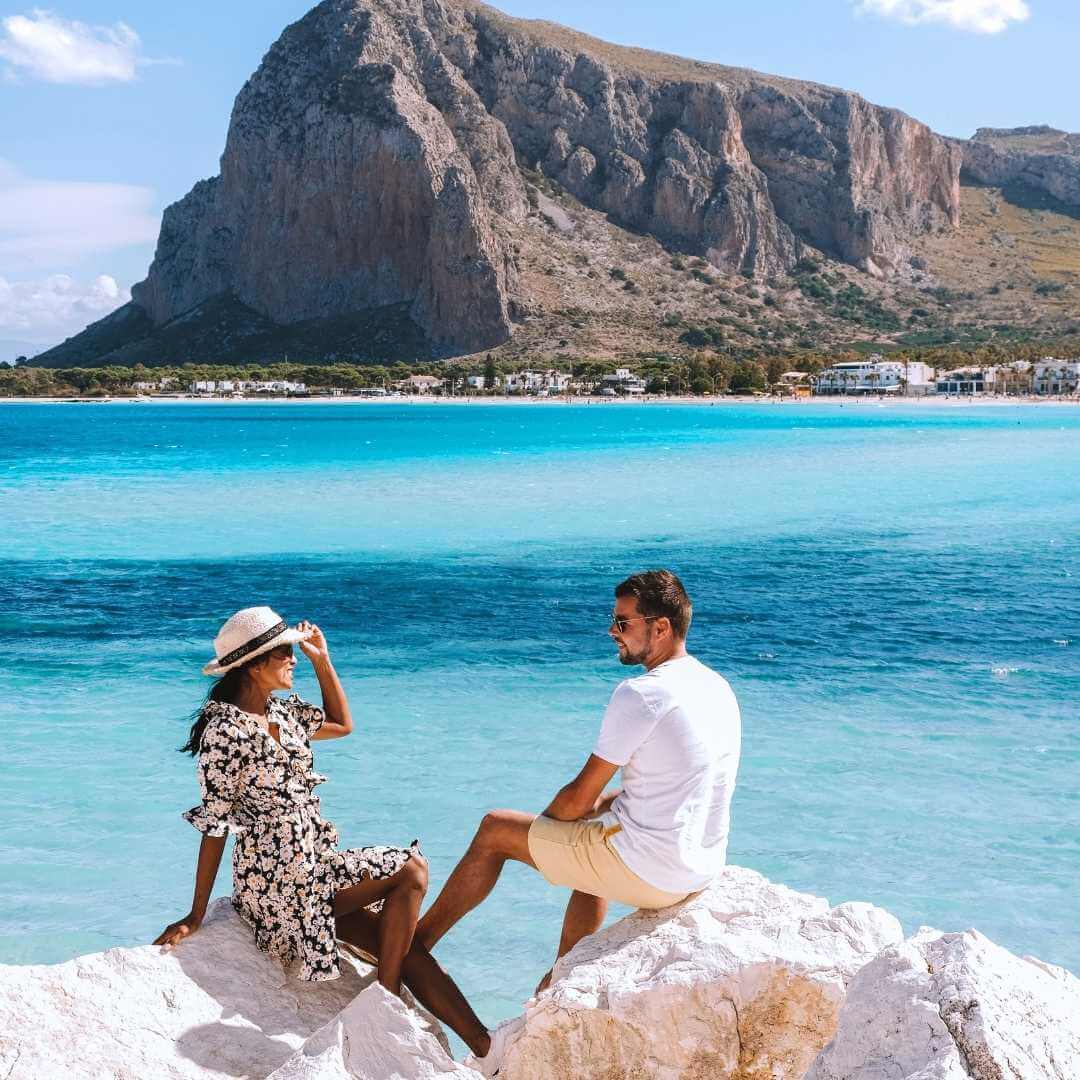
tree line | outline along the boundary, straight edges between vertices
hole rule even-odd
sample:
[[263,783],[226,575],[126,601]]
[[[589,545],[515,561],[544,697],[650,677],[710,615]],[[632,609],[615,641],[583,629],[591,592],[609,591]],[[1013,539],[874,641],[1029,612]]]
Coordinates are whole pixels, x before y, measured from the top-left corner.
[[[348,392],[366,388],[388,388],[412,375],[430,375],[445,380],[449,392],[466,393],[466,376],[483,374],[490,389],[496,377],[527,369],[569,371],[583,391],[599,388],[604,375],[622,367],[645,380],[648,392],[701,395],[763,391],[777,384],[782,373],[793,370],[814,374],[835,363],[866,358],[867,349],[809,352],[753,357],[707,348],[694,348],[680,354],[658,352],[617,359],[541,357],[507,360],[490,355],[461,360],[397,363],[388,365],[339,363],[324,365],[285,362],[233,365],[190,363],[179,366],[145,367],[41,368],[26,362],[0,367],[0,396],[129,396],[138,393],[136,383],[171,380],[170,390],[186,391],[191,383],[202,380],[302,381],[314,392],[335,388]],[[1039,342],[989,343],[966,347],[948,346],[900,350],[879,346],[891,361],[923,361],[939,370],[1004,364],[1019,360],[1037,361],[1048,354],[1063,358],[1080,356],[1080,337]]]

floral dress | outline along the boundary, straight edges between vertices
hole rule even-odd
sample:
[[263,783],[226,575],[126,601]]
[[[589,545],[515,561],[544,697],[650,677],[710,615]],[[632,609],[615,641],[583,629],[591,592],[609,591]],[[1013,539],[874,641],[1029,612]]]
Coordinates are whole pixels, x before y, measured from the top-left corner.
[[280,745],[254,716],[230,704],[209,701],[202,714],[207,720],[198,756],[198,774],[204,802],[182,815],[199,831],[214,836],[235,835],[232,906],[254,929],[256,944],[286,966],[299,957],[301,979],[311,981],[333,980],[339,976],[334,911],[335,892],[362,881],[393,876],[420,850],[416,840],[408,848],[383,846],[338,850],[338,830],[321,817],[319,797],[312,790],[326,779],[314,771],[309,739],[324,723],[324,711],[294,695],[287,699],[271,698],[266,718],[279,726]]

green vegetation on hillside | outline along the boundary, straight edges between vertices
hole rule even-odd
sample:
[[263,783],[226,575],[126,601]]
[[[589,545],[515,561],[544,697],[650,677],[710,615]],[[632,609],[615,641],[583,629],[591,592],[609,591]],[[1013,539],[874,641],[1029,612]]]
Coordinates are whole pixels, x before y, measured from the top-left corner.
[[878,331],[895,331],[901,329],[902,323],[897,313],[869,295],[858,285],[847,281],[840,275],[823,273],[817,263],[809,259],[804,259],[796,266],[793,277],[803,295],[821,305],[828,313],[844,320]]
[[936,341],[937,331],[905,334],[906,346],[859,341],[835,350],[786,350],[771,344],[754,349],[725,346],[724,319],[683,330],[684,352],[650,351],[618,359],[583,359],[557,355],[510,361],[490,355],[466,361],[433,361],[384,365],[338,363],[322,365],[280,362],[263,365],[218,365],[190,364],[168,367],[41,368],[26,364],[0,368],[0,397],[92,397],[137,395],[136,383],[170,380],[168,391],[183,393],[197,380],[293,381],[305,383],[311,393],[336,389],[349,392],[367,388],[389,388],[413,375],[434,375],[445,381],[455,394],[466,393],[466,376],[483,374],[490,383],[494,376],[529,369],[570,371],[584,392],[599,389],[603,376],[622,366],[645,380],[649,392],[698,395],[761,391],[775,385],[784,371],[796,370],[813,374],[834,363],[864,357],[870,350],[887,352],[890,359],[924,362],[939,369],[1007,363],[1016,360],[1035,361],[1048,354],[1063,357],[1080,355],[1080,335],[1050,339],[1024,338],[1023,329],[1003,325],[1000,336],[989,340],[979,327],[958,327],[959,341]]

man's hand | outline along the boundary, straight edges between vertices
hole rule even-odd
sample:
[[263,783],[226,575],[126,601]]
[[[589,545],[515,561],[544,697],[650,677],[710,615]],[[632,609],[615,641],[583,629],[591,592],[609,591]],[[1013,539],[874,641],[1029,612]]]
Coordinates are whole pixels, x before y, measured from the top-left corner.
[[612,805],[615,800],[621,793],[621,788],[616,788],[609,791],[605,791],[596,801],[592,810],[588,817],[593,818],[598,818],[610,810]]
[[169,925],[152,944],[163,946],[167,949],[171,949],[197,931],[201,925],[202,919],[196,917],[193,913],[189,914],[180,920]]
[[[594,755],[590,755],[589,759],[577,777],[562,789],[544,812],[545,816],[564,821],[575,821],[596,815],[597,808],[607,797],[604,793],[604,789],[620,767]],[[612,801],[618,792],[610,795]]]

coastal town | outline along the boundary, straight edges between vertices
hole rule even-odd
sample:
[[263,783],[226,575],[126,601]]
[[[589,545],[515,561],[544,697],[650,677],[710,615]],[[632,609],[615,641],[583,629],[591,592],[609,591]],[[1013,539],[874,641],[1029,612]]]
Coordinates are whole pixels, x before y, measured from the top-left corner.
[[[402,374],[398,369],[299,365],[286,377],[224,376],[191,364],[159,374],[148,368],[122,368],[53,370],[29,367],[0,369],[0,397],[102,398],[240,400],[304,398],[419,399],[449,398],[625,399],[742,396],[800,399],[843,397],[917,398],[1023,398],[1080,400],[1080,359],[1046,356],[1037,360],[1019,359],[1001,363],[938,368],[922,361],[890,359],[878,353],[861,359],[840,361],[814,370],[783,370],[746,363],[731,371],[702,360],[673,358],[661,368],[641,370],[619,366],[610,371],[601,363],[574,364],[567,370],[541,367],[499,372],[490,361],[477,371],[458,364],[434,374],[440,365],[427,365],[426,372]],[[264,369],[277,375],[284,364]]]

